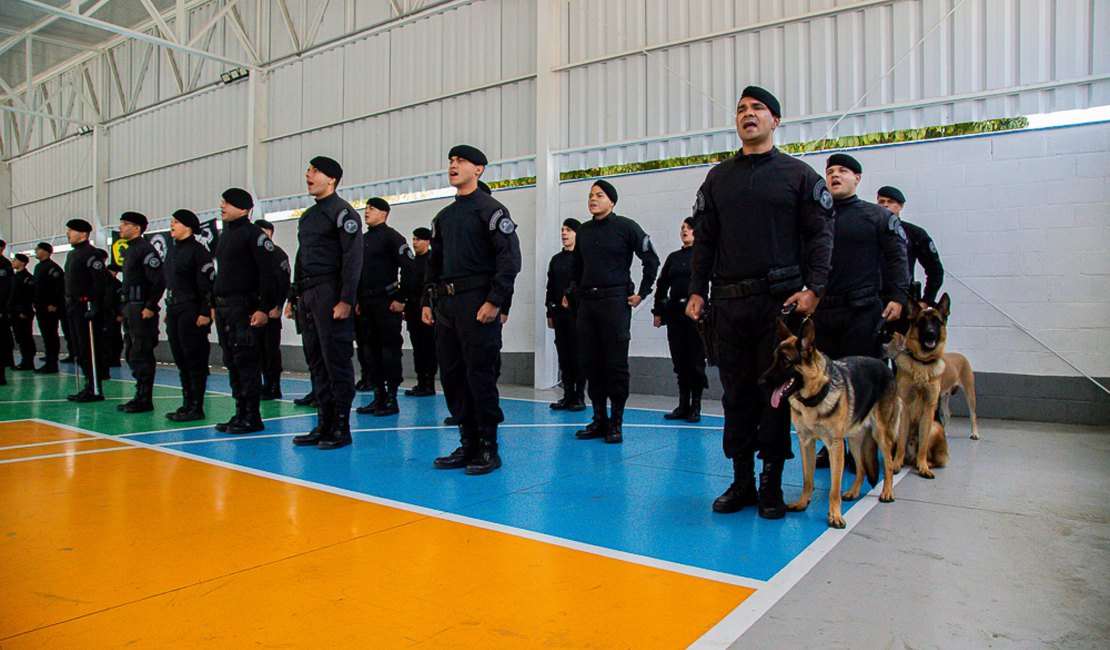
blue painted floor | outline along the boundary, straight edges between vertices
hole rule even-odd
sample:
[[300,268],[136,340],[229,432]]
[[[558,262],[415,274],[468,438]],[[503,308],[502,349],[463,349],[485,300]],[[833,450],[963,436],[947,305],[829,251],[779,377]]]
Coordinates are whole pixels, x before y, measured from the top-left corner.
[[[545,403],[502,398],[506,421],[499,433],[503,469],[486,476],[467,476],[461,471],[437,471],[431,461],[457,447],[457,429],[441,425],[448,412],[441,396],[420,398],[400,397],[401,415],[386,417],[352,414],[355,445],[335,451],[293,447],[290,437],[310,430],[316,418],[310,415],[268,421],[260,438],[228,436],[208,427],[127,436],[134,440],[170,446],[195,455],[379,497],[649,557],[760,580],[769,580],[826,530],[828,472],[818,470],[814,500],[806,513],[789,513],[784,521],[759,520],[753,507],[732,515],[713,514],[709,504],[730,482],[731,466],[720,450],[721,416],[704,416],[700,425],[664,423],[661,412],[631,409],[626,412],[624,445],[574,440],[573,433],[589,420],[589,413],[551,412]],[[800,494],[802,479],[799,461],[788,462],[783,484],[788,502]],[[298,397],[308,390],[308,381],[284,379],[285,399]],[[228,391],[227,376],[213,375],[208,390]],[[175,372],[159,369],[158,384],[177,385]],[[369,401],[369,394],[359,393],[355,405]]]

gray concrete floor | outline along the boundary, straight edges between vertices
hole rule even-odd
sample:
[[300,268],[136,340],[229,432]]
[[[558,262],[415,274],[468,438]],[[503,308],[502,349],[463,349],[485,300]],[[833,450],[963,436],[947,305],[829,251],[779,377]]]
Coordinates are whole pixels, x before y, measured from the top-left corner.
[[[929,481],[913,474],[904,477],[896,489],[896,503],[874,508],[838,545],[731,647],[735,648],[1110,648],[1110,429],[997,420],[980,420],[981,441],[971,441],[969,421],[955,418],[950,429],[950,464]],[[672,397],[632,395],[628,407],[672,409]],[[504,386],[503,396],[530,399],[557,399],[558,392]],[[704,413],[722,414],[720,402],[706,402]]]

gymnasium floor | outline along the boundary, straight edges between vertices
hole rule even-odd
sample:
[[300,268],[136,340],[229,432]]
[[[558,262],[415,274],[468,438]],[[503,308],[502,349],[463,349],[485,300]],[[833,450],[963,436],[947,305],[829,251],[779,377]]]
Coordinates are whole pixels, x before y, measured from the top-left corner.
[[[720,417],[706,416],[700,425],[664,425],[658,410],[672,407],[671,398],[636,397],[626,417],[624,445],[572,439],[589,414],[551,413],[547,393],[508,387],[503,394],[507,421],[500,434],[504,469],[482,478],[432,470],[431,459],[454,449],[458,432],[441,424],[447,413],[442,398],[403,398],[400,417],[354,416],[355,446],[332,452],[292,447],[289,438],[312,427],[315,412],[284,402],[264,403],[265,432],[243,436],[218,435],[211,426],[232,413],[231,397],[210,393],[202,426],[172,423],[162,416],[181,402],[175,371],[159,368],[155,414],[122,415],[113,408],[133,392],[127,381],[107,382],[105,403],[74,405],[63,398],[77,388],[74,377],[12,372],[0,396],[0,648],[261,646],[322,647],[707,647],[912,647],[1099,646],[1110,634],[1106,589],[1110,580],[1110,508],[1106,504],[1110,438],[1096,429],[981,420],[983,441],[968,441],[966,422],[956,421],[951,439],[953,463],[930,482],[904,471],[897,479],[894,505],[867,496],[847,507],[848,530],[831,532],[825,524],[826,492],[819,489],[809,510],[780,522],[760,521],[752,508],[731,516],[713,515],[708,504],[727,484],[730,468],[720,451]],[[787,499],[801,490],[800,466],[796,460],[787,465]],[[286,400],[306,392],[305,380],[285,379]],[[227,392],[226,377],[213,376],[209,390]],[[818,472],[818,489],[827,486],[828,472]]]

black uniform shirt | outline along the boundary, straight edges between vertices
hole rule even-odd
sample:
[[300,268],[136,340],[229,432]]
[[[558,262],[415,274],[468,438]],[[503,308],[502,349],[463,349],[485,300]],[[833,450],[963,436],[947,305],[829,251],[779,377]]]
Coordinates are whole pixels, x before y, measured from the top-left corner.
[[65,274],[65,293],[66,297],[96,302],[97,298],[102,295],[107,278],[107,272],[98,250],[86,240],[74,246],[68,254],[66,259]]
[[167,297],[172,299],[175,304],[189,302],[198,303],[200,314],[207,315],[211,308],[211,297],[214,283],[216,278],[215,265],[211,254],[206,247],[191,236],[183,240],[174,240],[167,255],[165,276],[166,280]]
[[318,201],[301,215],[298,225],[298,249],[296,254],[295,281],[299,282],[307,279],[325,276],[338,276],[340,280],[339,300],[352,306],[356,301],[363,256],[361,241],[362,224],[356,211],[349,203],[334,193]]
[[155,312],[159,311],[159,304],[166,287],[162,260],[157,251],[150,242],[140,235],[130,241],[125,253],[122,267],[123,279],[123,290],[129,302],[141,303],[143,307]]
[[693,253],[691,246],[682,248],[669,254],[663,265],[658,282],[655,302],[652,314],[658,316],[665,316],[667,309],[684,309],[685,301],[688,297],[689,291]]
[[562,250],[551,258],[548,269],[546,293],[545,297],[546,315],[550,319],[557,314],[566,312],[561,303],[569,288],[570,284],[574,258],[573,251]]
[[908,222],[901,222],[907,234],[907,261],[909,272],[909,279],[912,284],[915,273],[915,263],[919,261],[926,275],[926,281],[922,297],[927,302],[934,304],[944,279],[944,269],[936,245],[924,229]]
[[286,299],[290,293],[292,281],[292,267],[287,253],[279,246],[274,244],[274,259],[276,264],[278,289],[277,294],[277,307],[283,307]]
[[500,307],[511,301],[516,276],[521,270],[522,262],[519,239],[507,208],[491,196],[476,190],[468,195],[456,195],[455,200],[438,213],[431,223],[432,245],[425,276],[425,283],[452,281],[479,275],[491,276],[491,285],[485,301]]
[[413,261],[413,271],[410,279],[411,285],[407,290],[407,295],[418,299],[410,300],[406,303],[404,312],[406,320],[413,318],[419,322],[421,317],[421,309],[424,305],[423,296],[423,286],[426,273],[427,262],[430,256],[430,251],[420,255],[415,255]]
[[907,273],[905,233],[897,216],[885,208],[854,196],[834,202],[836,211],[834,243],[827,295],[842,295],[869,289],[882,296],[884,302],[905,302],[909,292],[909,279]]
[[363,259],[359,292],[380,292],[392,285],[397,285],[397,290],[391,296],[393,300],[404,303],[419,294],[412,292],[414,287],[413,278],[415,271],[414,254],[404,236],[384,223],[367,229],[363,236]]
[[593,218],[583,223],[577,230],[571,279],[573,288],[597,288],[628,287],[631,292],[633,287],[630,271],[633,255],[639,257],[644,268],[639,289],[635,293],[644,299],[650,294],[659,269],[660,261],[649,237],[635,221],[613,213],[601,219]]
[[14,288],[15,273],[10,260],[4,254],[0,254],[0,310],[6,313]]
[[113,277],[110,272],[106,274],[106,279],[102,296],[102,304],[105,309],[105,313],[109,315],[114,319],[123,316],[122,287],[122,283],[117,277]]
[[13,314],[18,314],[29,315],[33,313],[34,287],[33,275],[25,269],[15,273],[14,285],[9,305],[9,311]]
[[278,275],[274,244],[266,234],[245,216],[226,223],[217,243],[216,258],[218,271],[213,290],[213,296],[220,297],[255,295],[259,297],[259,311],[268,312],[278,304]]
[[773,148],[768,152],[748,155],[738,153],[711,169],[698,192],[694,208],[696,225],[690,293],[706,297],[710,279],[721,284],[764,278],[773,270],[800,266],[805,285],[820,297],[827,286],[833,239],[833,201],[823,178],[807,164]]
[[64,271],[56,262],[49,258],[37,263],[33,273],[35,292],[34,302],[37,308],[41,310],[52,305],[60,309],[65,306],[66,287]]

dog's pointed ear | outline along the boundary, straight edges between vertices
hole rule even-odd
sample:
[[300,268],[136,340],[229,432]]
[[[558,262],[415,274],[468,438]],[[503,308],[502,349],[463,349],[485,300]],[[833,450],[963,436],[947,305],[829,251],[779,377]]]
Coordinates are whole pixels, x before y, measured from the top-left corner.
[[918,298],[914,298],[907,302],[907,309],[904,316],[906,320],[911,322],[916,320],[921,310],[921,305]]
[[778,318],[776,321],[776,329],[779,341],[783,341],[793,336],[793,334],[786,325],[782,318]]
[[801,344],[801,348],[803,352],[810,350],[814,348],[815,334],[815,327],[813,321],[807,318],[807,319],[803,321],[800,334]]
[[937,304],[937,309],[941,312],[943,320],[947,321],[950,314],[951,301],[948,293],[944,293]]

